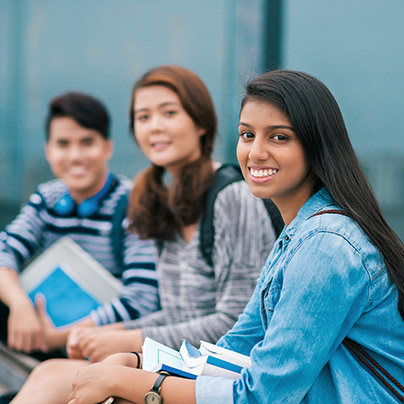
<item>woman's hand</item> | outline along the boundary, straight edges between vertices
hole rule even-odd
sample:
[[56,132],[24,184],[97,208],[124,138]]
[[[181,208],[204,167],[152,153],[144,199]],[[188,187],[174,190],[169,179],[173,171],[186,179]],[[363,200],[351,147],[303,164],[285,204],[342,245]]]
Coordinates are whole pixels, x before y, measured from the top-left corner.
[[102,330],[104,331],[87,334],[83,337],[80,343],[82,354],[92,362],[97,362],[101,361],[110,355],[117,353],[124,352],[141,351],[142,339],[141,334],[141,330]]
[[141,368],[142,362],[142,356],[143,355],[139,354],[139,360],[136,354],[130,353],[118,353],[109,356],[101,362],[105,363],[103,364],[116,365],[125,366],[135,368]]
[[[133,368],[122,364],[132,360],[128,354],[118,354],[110,357],[103,362],[98,363],[83,367],[78,371],[72,384],[73,388],[67,404],[97,404],[110,397],[118,397],[114,400],[114,404],[133,403],[143,403],[145,395],[159,376],[155,373]],[[170,377],[164,382],[162,395],[166,404],[195,404],[195,381],[174,377]],[[117,363],[121,364],[112,364],[112,362]]]
[[110,380],[115,371],[119,370],[119,367],[102,363],[97,363],[85,367],[79,370],[72,384],[72,391],[68,400],[68,404],[95,404],[101,402],[112,395]]
[[79,352],[80,358],[88,358],[92,363],[104,360],[108,356],[117,353],[124,352],[141,351],[143,340],[141,330],[112,330],[108,328],[98,327],[81,332],[77,331],[75,335],[72,334],[72,338],[69,337],[69,343],[67,347],[68,356],[76,359]]
[[86,358],[81,351],[80,342],[84,336],[91,333],[97,329],[95,327],[83,326],[77,326],[72,328],[69,334],[67,339],[66,348],[67,354],[70,359],[84,359]]

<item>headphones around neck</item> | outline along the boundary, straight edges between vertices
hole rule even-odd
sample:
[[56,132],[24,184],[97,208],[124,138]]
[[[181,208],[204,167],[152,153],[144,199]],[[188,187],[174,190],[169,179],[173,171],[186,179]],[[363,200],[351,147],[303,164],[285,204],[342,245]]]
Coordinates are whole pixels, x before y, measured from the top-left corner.
[[101,190],[93,196],[85,200],[78,205],[76,203],[68,191],[61,196],[54,206],[54,210],[58,215],[63,216],[67,216],[73,213],[76,208],[77,212],[77,215],[81,217],[89,217],[93,215],[98,210],[100,202],[104,197],[110,190],[113,183],[113,175],[109,174],[105,183]]

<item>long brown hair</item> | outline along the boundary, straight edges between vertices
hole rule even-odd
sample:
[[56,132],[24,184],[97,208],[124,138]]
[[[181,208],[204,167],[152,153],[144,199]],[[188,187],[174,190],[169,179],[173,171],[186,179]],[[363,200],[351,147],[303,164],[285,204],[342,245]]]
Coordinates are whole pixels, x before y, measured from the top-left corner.
[[312,171],[315,175],[319,187],[325,186],[337,204],[359,225],[382,254],[391,280],[396,284],[398,291],[398,309],[404,321],[404,246],[400,239],[388,225],[352,147],[339,106],[331,93],[325,85],[313,77],[302,72],[283,70],[278,70],[264,74],[252,80],[246,87],[246,91],[242,103],[242,107],[251,99],[263,101],[276,106],[288,116],[297,136],[301,142]]
[[196,223],[204,210],[204,202],[206,193],[213,181],[214,175],[211,158],[217,126],[217,121],[213,103],[207,88],[196,74],[185,68],[172,65],[155,67],[143,75],[135,84],[132,91],[130,109],[130,130],[134,137],[136,136],[134,129],[134,120],[135,96],[138,89],[157,85],[165,86],[177,94],[184,109],[198,127],[204,128],[205,132],[200,138],[201,155],[198,159],[187,164],[183,167],[178,178],[174,178],[169,187],[164,184],[164,168],[153,164],[136,177],[130,198],[129,214],[130,222],[130,229],[135,230],[142,239],[153,238],[159,240],[167,240],[178,230],[183,226]]

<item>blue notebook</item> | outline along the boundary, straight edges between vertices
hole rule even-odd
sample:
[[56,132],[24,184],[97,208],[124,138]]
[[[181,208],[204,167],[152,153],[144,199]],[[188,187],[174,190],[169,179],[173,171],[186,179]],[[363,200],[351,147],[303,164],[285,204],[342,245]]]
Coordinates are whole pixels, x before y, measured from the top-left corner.
[[58,240],[41,254],[23,270],[19,278],[20,284],[34,303],[39,294],[44,296],[47,314],[56,327],[60,327],[77,322],[99,306],[119,296],[122,283],[70,238],[64,237]]
[[102,304],[82,288],[59,267],[55,267],[55,269],[32,290],[28,294],[34,304],[37,295],[42,295],[45,299],[47,313],[53,323],[57,328],[74,322],[88,315],[93,310]]

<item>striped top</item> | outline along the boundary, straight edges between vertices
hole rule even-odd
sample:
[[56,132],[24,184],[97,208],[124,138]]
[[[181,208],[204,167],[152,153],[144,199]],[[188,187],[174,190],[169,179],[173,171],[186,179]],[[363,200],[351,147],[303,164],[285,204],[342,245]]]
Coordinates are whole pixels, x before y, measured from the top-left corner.
[[228,186],[218,193],[214,207],[214,220],[215,236],[213,250],[213,267],[208,265],[201,254],[199,239],[199,224],[191,241],[187,244],[180,234],[176,234],[173,241],[164,242],[158,262],[157,269],[159,283],[160,299],[162,309],[145,317],[125,324],[126,328],[141,328],[144,338],[148,336],[178,350],[183,338],[192,344],[199,346],[200,340],[214,342],[230,329],[252,295],[258,277],[274,242],[275,236],[269,217],[262,201],[252,195],[245,181],[239,181]]
[[[127,194],[131,188],[131,182],[124,176],[115,176],[110,191],[100,200],[98,211],[89,217],[79,217],[75,211],[65,216],[61,216],[54,209],[55,203],[68,191],[65,185],[61,180],[57,179],[39,185],[35,193],[31,195],[28,202],[21,210],[18,216],[0,234],[0,266],[20,271],[28,261],[40,252],[44,250],[62,236],[68,236],[72,239],[115,276],[122,281],[123,286],[119,297],[102,305],[91,313],[91,317],[96,325],[101,325],[138,318],[150,313],[159,308],[157,284],[155,265],[155,249],[153,241],[141,241],[136,235],[125,230],[126,220],[117,224],[120,228],[113,230],[113,225],[115,208],[123,194]],[[120,234],[122,242],[121,257],[114,251],[111,234]]]

